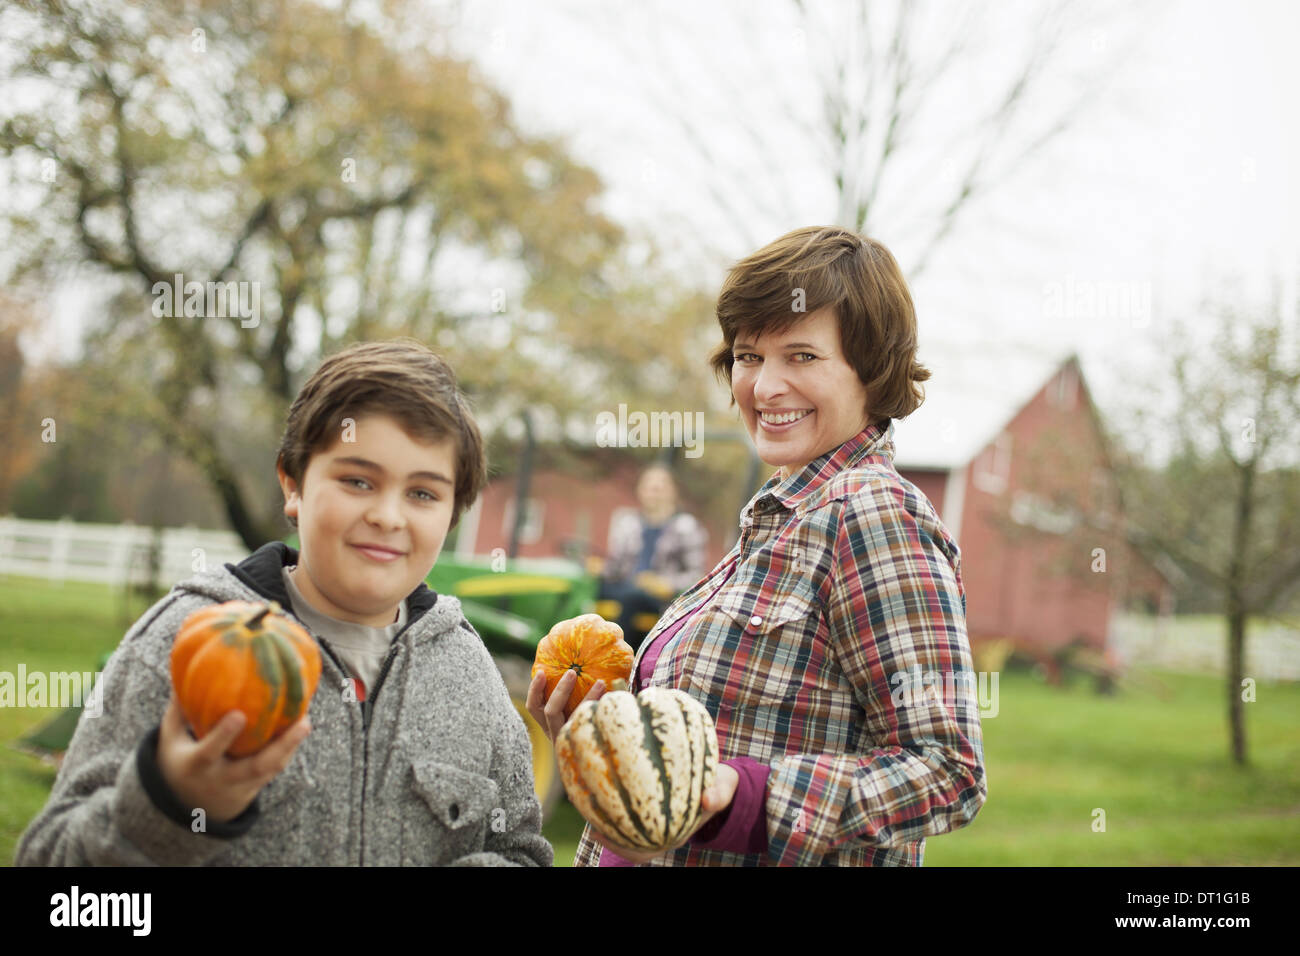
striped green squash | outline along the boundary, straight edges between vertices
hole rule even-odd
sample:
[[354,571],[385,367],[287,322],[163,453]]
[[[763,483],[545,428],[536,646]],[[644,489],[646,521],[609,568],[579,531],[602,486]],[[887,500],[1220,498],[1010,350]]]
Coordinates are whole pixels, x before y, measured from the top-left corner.
[[624,690],[607,691],[598,701],[584,701],[556,737],[556,753],[568,798],[589,822],[615,843],[634,849],[664,850],[687,838],[702,816],[701,796],[715,781],[718,752],[717,738],[711,714],[697,701],[681,690],[649,687],[635,696]]

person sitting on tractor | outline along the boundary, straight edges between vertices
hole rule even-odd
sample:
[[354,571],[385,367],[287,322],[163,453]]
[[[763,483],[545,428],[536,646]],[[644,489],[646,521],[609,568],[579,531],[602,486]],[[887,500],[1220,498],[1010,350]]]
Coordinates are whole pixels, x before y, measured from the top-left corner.
[[678,492],[671,470],[664,464],[652,464],[640,474],[636,490],[640,510],[611,522],[608,545],[599,598],[619,603],[618,622],[628,643],[635,649],[648,633],[648,627],[637,618],[649,615],[652,624],[676,595],[699,579],[705,570],[707,531],[691,514],[678,510]]

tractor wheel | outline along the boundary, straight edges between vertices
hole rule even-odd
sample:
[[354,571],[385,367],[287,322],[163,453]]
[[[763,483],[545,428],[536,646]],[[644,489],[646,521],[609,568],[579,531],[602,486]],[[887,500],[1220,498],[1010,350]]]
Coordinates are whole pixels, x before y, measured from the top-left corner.
[[493,657],[503,677],[513,704],[523,719],[529,735],[532,748],[532,765],[535,790],[541,806],[543,822],[548,818],[563,789],[553,747],[544,730],[527,711],[526,702],[529,683],[530,665],[522,659],[507,657]]

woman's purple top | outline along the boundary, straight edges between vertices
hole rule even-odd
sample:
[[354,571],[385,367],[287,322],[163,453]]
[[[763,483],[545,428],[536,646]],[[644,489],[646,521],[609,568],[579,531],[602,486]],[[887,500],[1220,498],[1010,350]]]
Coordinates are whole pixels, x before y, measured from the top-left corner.
[[[767,850],[765,795],[769,767],[750,758],[743,757],[722,762],[734,769],[740,777],[732,803],[698,830],[689,842],[692,846],[743,853],[761,853]],[[646,687],[661,652],[683,628],[690,625],[697,614],[708,604],[729,578],[730,573],[696,611],[681,618],[658,635],[643,655],[636,676],[636,687]],[[602,847],[599,866],[631,866],[635,864]]]

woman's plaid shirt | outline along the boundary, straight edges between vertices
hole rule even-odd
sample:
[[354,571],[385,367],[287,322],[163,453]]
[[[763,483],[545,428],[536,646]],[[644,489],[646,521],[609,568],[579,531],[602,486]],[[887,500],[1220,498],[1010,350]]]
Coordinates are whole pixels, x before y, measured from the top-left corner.
[[[659,632],[699,607],[734,568],[735,573],[689,626],[681,630],[659,656],[649,685],[681,688],[703,703],[715,719],[722,759],[748,757],[770,766],[766,792],[767,854],[744,855],[684,846],[650,865],[921,865],[926,837],[968,825],[987,798],[983,745],[967,632],[959,548],[925,496],[894,469],[894,423],[873,425],[784,481],[774,475],[742,510],[739,542],[711,573],[674,602],[641,646],[633,672]],[[586,828],[574,864],[594,867],[601,852]]]

